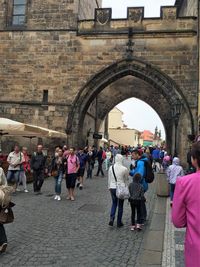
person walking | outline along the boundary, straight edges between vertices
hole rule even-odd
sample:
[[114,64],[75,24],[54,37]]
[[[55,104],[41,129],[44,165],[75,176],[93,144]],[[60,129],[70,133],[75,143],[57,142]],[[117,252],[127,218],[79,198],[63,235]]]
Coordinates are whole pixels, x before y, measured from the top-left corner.
[[172,207],[173,202],[173,198],[176,184],[177,178],[184,175],[184,172],[182,166],[180,166],[180,161],[178,157],[174,157],[172,162],[172,166],[171,164],[166,171],[166,172],[170,186],[170,198],[171,202],[170,204]]
[[[7,247],[7,238],[4,226],[1,222],[0,224],[0,253],[2,253],[6,251]],[[1,161],[0,164],[0,186],[6,186],[7,184],[7,182],[6,177],[4,171],[1,166]],[[0,212],[2,207],[1,203],[0,202]]]
[[191,152],[192,163],[197,172],[181,177],[177,179],[176,184],[174,195],[172,211],[172,221],[176,228],[186,228],[185,245],[185,267],[199,267],[200,265],[200,217],[199,213],[200,209],[200,142],[196,142],[198,143],[193,144]]
[[78,158],[75,153],[75,148],[71,147],[69,150],[69,154],[67,158],[66,173],[67,171],[66,178],[66,187],[68,191],[68,194],[67,199],[73,201],[75,200],[74,192],[77,178],[77,174],[80,167],[80,163]]
[[37,152],[34,152],[31,159],[31,169],[33,172],[33,189],[35,194],[41,194],[41,189],[44,181],[44,177],[46,166],[46,161],[47,157],[44,154],[42,150],[43,150],[43,146],[42,145],[38,145],[37,148]]
[[88,148],[87,157],[87,177],[85,178],[90,179],[88,178],[92,179],[92,170],[93,172],[95,158],[93,156],[93,152],[91,147]]
[[[130,182],[129,189],[130,196],[129,200],[131,208],[131,213],[132,211],[131,218],[132,225],[131,227],[131,231],[138,230],[142,230],[142,201],[144,201],[144,191],[143,187],[140,183],[141,179],[142,179],[141,174],[137,173],[135,173],[133,177],[133,180],[131,184]],[[137,222],[135,219],[136,211],[137,213]]]
[[102,170],[104,160],[103,157],[103,149],[101,146],[99,150],[97,153],[98,164],[98,168],[96,176],[99,176],[100,171],[102,175],[103,177],[104,175],[103,168]]
[[[110,192],[112,201],[112,205],[110,213],[110,217],[109,226],[113,226],[114,224],[115,216],[117,208],[118,208],[117,221],[117,227],[122,227],[123,225],[122,218],[123,214],[123,210],[124,200],[122,199],[118,199],[116,195],[116,188],[118,183],[119,185],[124,186],[128,184],[128,169],[124,166],[123,165],[123,156],[119,154],[117,154],[115,158],[115,164],[109,168],[108,175],[108,188]],[[117,179],[117,183],[116,183],[115,177],[116,176]],[[115,174],[115,176],[114,177],[114,172]]]
[[50,174],[48,175],[52,175],[54,177],[55,181],[55,195],[54,200],[56,200],[60,201],[61,199],[61,187],[62,181],[65,171],[65,166],[64,164],[65,160],[63,157],[63,152],[61,148],[60,148],[55,154],[52,160],[50,168]]
[[[134,168],[130,171],[130,175],[133,176],[137,173],[138,173],[141,175],[141,179],[140,182],[143,187],[144,191],[144,193],[147,192],[148,188],[148,184],[145,180],[146,169],[145,165],[148,161],[149,159],[144,155],[146,154],[140,154],[142,153],[140,150],[136,149],[137,150],[133,150],[132,154],[132,158],[135,160],[135,164]],[[143,225],[146,220],[147,215],[147,211],[145,201],[142,201],[141,206],[142,204],[142,223]]]
[[27,186],[27,180],[26,173],[30,172],[31,171],[30,164],[30,159],[27,152],[27,148],[23,146],[22,151],[24,159],[24,161],[21,166],[19,180],[19,186],[21,182],[22,183],[24,190],[25,193],[28,193]]
[[77,176],[78,179],[77,188],[78,186],[81,191],[83,188],[84,175],[87,161],[88,157],[86,152],[85,152],[83,148],[81,148],[78,153],[77,155],[80,163],[80,167],[78,171]]
[[17,189],[17,188],[19,181],[20,172],[22,164],[24,161],[24,157],[22,153],[20,150],[18,145],[15,145],[14,150],[8,155],[7,160],[7,161],[9,164],[7,176],[7,182],[10,183],[13,179],[14,178],[15,183],[13,187],[14,191],[14,193]]
[[111,163],[111,159],[112,155],[110,150],[111,149],[107,148],[106,153],[105,166],[106,164],[106,170],[107,172],[109,168]]

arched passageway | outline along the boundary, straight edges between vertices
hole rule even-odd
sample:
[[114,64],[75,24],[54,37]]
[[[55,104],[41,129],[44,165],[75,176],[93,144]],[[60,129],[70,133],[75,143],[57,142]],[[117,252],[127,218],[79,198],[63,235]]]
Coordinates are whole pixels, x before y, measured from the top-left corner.
[[182,154],[187,150],[187,134],[194,134],[194,119],[188,103],[185,97],[175,82],[167,75],[151,65],[136,58],[129,60],[121,60],[104,69],[91,78],[79,92],[74,102],[68,118],[67,127],[66,131],[70,136],[69,142],[72,142],[78,145],[84,144],[88,129],[84,124],[86,115],[91,112],[91,119],[95,120],[93,131],[98,131],[99,125],[113,107],[122,101],[128,98],[133,97],[139,98],[149,104],[159,115],[165,127],[167,143],[171,151],[173,146],[175,137],[173,127],[174,129],[174,123],[171,112],[175,107],[178,102],[182,104],[182,111],[180,115],[177,133],[178,131],[178,139],[182,146],[179,146],[179,153]]

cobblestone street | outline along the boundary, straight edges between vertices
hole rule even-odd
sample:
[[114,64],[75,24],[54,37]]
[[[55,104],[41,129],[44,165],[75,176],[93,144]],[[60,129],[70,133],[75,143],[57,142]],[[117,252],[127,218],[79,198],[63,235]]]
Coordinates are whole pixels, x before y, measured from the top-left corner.
[[53,200],[54,184],[53,178],[49,178],[44,182],[42,195],[36,196],[32,193],[32,184],[29,184],[29,193],[24,193],[20,192],[12,198],[16,205],[14,208],[15,218],[14,223],[6,226],[9,244],[6,254],[0,256],[0,266],[8,267],[13,266],[18,267],[25,266],[29,267],[34,266],[85,266],[89,267],[102,266],[131,266],[135,266],[140,250],[145,229],[141,232],[132,232],[129,230],[130,220],[130,208],[126,202],[124,206],[124,227],[119,229],[115,227],[109,228],[108,223],[111,200],[107,187],[107,177],[98,177],[86,181],[84,191],[77,190],[76,202],[66,201],[65,184],[63,180],[62,189],[62,202]]

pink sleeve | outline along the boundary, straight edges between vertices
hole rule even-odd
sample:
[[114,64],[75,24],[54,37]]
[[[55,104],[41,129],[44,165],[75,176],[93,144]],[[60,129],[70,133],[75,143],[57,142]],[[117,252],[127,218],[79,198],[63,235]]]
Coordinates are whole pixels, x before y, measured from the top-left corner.
[[175,191],[173,200],[172,217],[172,221],[175,227],[180,228],[186,227],[187,222],[186,217],[186,213],[185,196],[184,189],[180,179],[178,179],[176,183]]

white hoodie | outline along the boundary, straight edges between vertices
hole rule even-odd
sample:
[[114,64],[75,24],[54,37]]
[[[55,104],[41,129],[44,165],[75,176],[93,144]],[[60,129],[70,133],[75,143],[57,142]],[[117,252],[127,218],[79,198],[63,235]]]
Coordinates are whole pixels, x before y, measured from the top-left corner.
[[[128,177],[129,173],[128,169],[124,166],[123,165],[123,156],[119,154],[117,154],[115,158],[115,162],[114,167],[115,174],[117,179],[117,183],[121,185],[127,185],[129,181]],[[109,169],[108,174],[108,189],[116,189],[116,183],[115,178],[113,174],[112,165]]]

